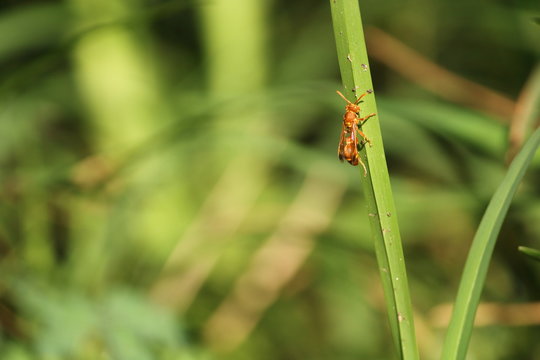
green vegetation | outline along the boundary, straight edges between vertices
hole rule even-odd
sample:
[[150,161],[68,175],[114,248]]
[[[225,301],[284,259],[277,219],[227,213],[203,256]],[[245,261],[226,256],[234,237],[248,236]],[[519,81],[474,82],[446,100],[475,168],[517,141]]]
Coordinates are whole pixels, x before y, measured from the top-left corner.
[[[540,156],[538,152],[540,87],[540,10],[536,2],[450,1],[361,1],[363,31],[356,1],[184,0],[8,0],[0,4],[0,360],[293,359],[418,359],[495,359],[540,359],[538,306],[540,230]],[[369,174],[336,159],[344,102],[334,92],[339,89],[352,101],[352,88],[375,91],[363,99],[362,114],[377,113],[362,128],[374,143],[361,151]]]
[[540,130],[537,130],[526,144],[512,163],[504,179],[493,196],[479,226],[468,256],[456,301],[454,305],[453,315],[450,323],[443,353],[443,357],[447,359],[464,359],[474,323],[474,319],[487,273],[494,246],[511,201],[524,174],[540,144]]
[[[418,352],[415,339],[414,322],[398,222],[384,151],[378,118],[374,116],[365,122],[361,129],[369,134],[372,144],[366,144],[361,155],[365,155],[369,171],[363,182],[371,228],[387,305],[391,327],[400,357],[406,359],[418,359]],[[359,8],[356,0],[330,1],[339,62],[342,78],[349,95],[362,94],[367,91],[369,96],[361,102],[363,112],[361,117],[378,112],[375,105],[375,95],[370,95],[373,89]]]

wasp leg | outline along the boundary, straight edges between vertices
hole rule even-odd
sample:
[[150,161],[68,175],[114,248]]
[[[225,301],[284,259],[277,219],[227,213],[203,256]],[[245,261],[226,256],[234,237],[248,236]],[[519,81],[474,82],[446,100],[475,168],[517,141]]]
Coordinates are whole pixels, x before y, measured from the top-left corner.
[[363,141],[364,145],[366,142],[370,144],[370,148],[372,146],[372,142],[371,141],[362,131],[358,129],[358,125],[361,125],[370,118],[376,115],[376,114],[373,113],[362,118],[357,118],[356,121],[356,128],[357,132],[361,135],[364,140]]
[[359,154],[357,154],[356,156],[356,160],[357,159],[359,164],[363,167],[364,173],[364,177],[368,176],[367,175],[367,170],[366,166],[362,160]]
[[377,116],[375,115],[377,114],[373,113],[371,114],[370,114],[362,118],[357,118],[357,123],[360,124],[361,124],[366,121],[370,118],[374,116]]
[[364,139],[362,142],[362,144],[369,143],[370,147],[372,146],[372,142],[371,141],[361,130],[357,129],[358,134]]

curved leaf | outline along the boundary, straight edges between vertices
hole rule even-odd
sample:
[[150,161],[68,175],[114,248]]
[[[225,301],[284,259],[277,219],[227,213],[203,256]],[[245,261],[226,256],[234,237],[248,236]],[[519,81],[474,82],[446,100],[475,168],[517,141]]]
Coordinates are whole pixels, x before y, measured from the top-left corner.
[[482,219],[472,244],[461,280],[456,301],[443,348],[442,359],[464,359],[466,355],[468,346],[472,332],[474,320],[480,297],[495,243],[512,198],[516,191],[518,186],[540,143],[540,129],[537,129],[511,164],[506,175],[493,196]]

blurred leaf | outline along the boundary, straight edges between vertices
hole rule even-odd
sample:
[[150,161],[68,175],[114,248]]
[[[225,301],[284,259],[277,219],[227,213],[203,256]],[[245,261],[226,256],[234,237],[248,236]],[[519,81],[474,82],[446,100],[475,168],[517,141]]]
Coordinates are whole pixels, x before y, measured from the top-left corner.
[[22,346],[20,344],[16,344],[2,343],[3,352],[1,352],[3,360],[31,360],[35,358],[31,353]]
[[105,340],[110,348],[114,358],[121,360],[139,360],[154,359],[156,355],[152,355],[151,349],[157,350],[175,348],[178,344],[176,338],[177,327],[171,315],[150,305],[138,295],[125,291],[111,293],[102,305],[101,330],[105,336]]
[[23,306],[23,312],[27,318],[32,320],[33,333],[39,353],[46,357],[75,359],[87,351],[98,353],[105,351],[113,355],[114,360],[138,360],[155,359],[158,354],[178,349],[178,328],[171,314],[157,308],[140,295],[129,291],[112,291],[103,298],[86,296],[73,290],[59,289],[20,281],[15,288],[18,302]]
[[98,321],[91,304],[86,298],[72,292],[59,292],[48,287],[19,282],[15,288],[18,301],[23,307],[26,316],[33,320],[35,329],[34,334],[38,351],[44,356],[64,356],[77,353],[79,348],[92,333],[96,326]]
[[[444,147],[434,139],[432,135],[420,124],[409,121],[409,119],[393,111],[387,111],[386,107],[382,104],[380,114],[384,121],[380,122],[385,139],[385,147],[390,155],[399,158],[400,168],[411,166],[425,174],[436,179],[440,179],[450,182],[457,182],[458,179],[456,170],[449,158],[450,156]],[[383,97],[382,103],[386,103]]]
[[506,129],[499,123],[482,114],[448,104],[424,101],[405,101],[397,99],[390,99],[384,98],[381,102],[387,111],[391,111],[427,129],[437,132],[442,136],[451,139],[458,139],[471,145],[478,149],[497,157],[503,154],[506,141]]
[[519,251],[533,259],[537,261],[540,261],[540,250],[535,249],[523,246],[519,246],[518,249]]
[[32,49],[42,48],[57,43],[67,26],[67,12],[63,4],[58,3],[54,4],[34,4],[17,8],[0,16],[0,63],[25,51]]

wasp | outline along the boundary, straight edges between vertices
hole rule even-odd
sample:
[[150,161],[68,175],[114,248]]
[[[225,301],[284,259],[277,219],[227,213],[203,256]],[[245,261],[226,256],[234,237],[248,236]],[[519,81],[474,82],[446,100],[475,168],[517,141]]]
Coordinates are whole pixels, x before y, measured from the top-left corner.
[[364,176],[367,176],[367,170],[365,165],[358,154],[359,146],[358,135],[360,135],[363,139],[361,143],[363,146],[366,142],[372,145],[371,140],[357,127],[370,118],[377,115],[373,113],[362,118],[359,117],[360,109],[359,104],[364,96],[368,94],[367,92],[359,96],[355,102],[353,103],[346,98],[340,91],[336,91],[339,96],[347,102],[346,111],[343,117],[342,129],[340,137],[340,141],[338,147],[338,157],[341,161],[345,160],[354,166],[361,164],[364,170]]

